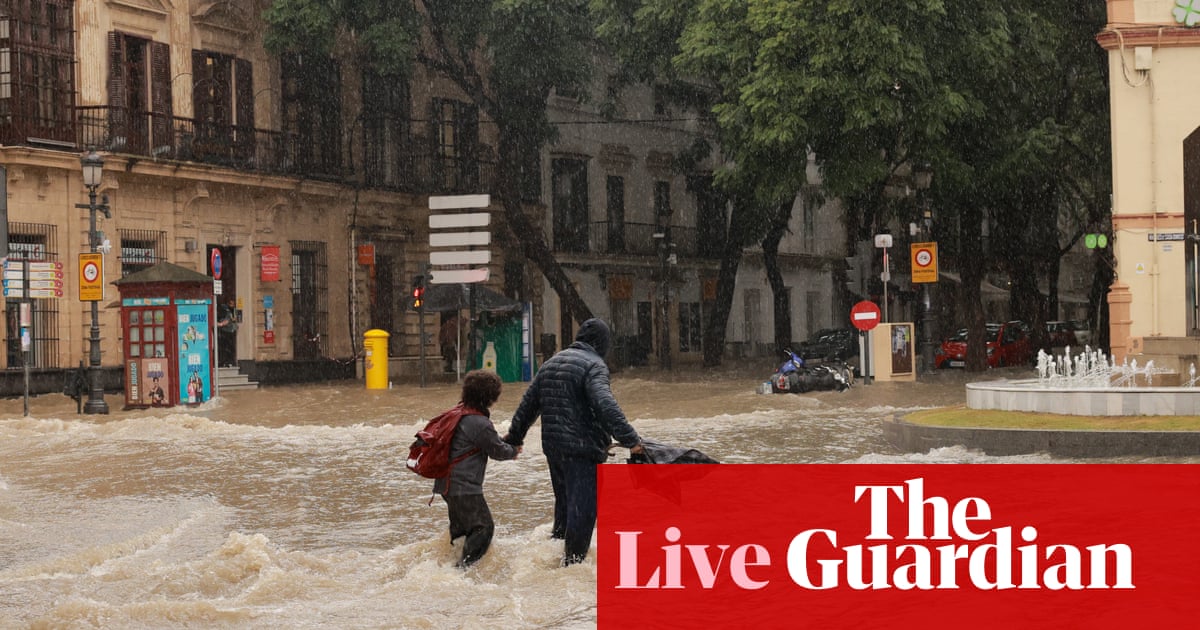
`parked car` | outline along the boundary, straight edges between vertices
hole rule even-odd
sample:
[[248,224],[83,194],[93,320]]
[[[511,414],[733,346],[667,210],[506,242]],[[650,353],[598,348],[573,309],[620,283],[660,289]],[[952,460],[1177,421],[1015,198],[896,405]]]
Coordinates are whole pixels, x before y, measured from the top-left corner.
[[814,334],[807,340],[795,345],[792,349],[796,355],[808,362],[818,362],[825,359],[837,359],[848,362],[859,354],[859,344],[857,331],[851,327],[841,329],[826,329],[820,330]]
[[[1011,321],[1003,323],[986,323],[985,329],[987,352],[987,360],[989,367],[999,367],[1031,364],[1034,355],[1032,342],[1022,321]],[[943,341],[935,356],[935,367],[939,368],[964,367],[967,348],[967,329],[963,328]]]
[[1074,320],[1069,322],[1072,327],[1076,343],[1080,347],[1092,344],[1092,333],[1090,328],[1085,321]]
[[1075,328],[1072,322],[1064,321],[1048,321],[1046,325],[1047,340],[1050,347],[1059,348],[1066,346],[1076,346],[1080,345],[1074,332]]

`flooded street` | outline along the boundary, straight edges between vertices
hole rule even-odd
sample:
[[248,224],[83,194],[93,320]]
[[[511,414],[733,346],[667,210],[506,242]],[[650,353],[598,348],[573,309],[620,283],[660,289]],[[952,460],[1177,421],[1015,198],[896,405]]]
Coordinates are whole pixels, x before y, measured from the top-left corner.
[[[476,626],[586,628],[595,626],[595,559],[560,570],[561,542],[548,540],[553,498],[536,424],[518,461],[490,463],[485,490],[498,526],[493,546],[480,564],[465,573],[452,567],[459,551],[447,544],[445,507],[440,498],[429,505],[431,483],[404,469],[403,461],[415,430],[458,398],[458,385],[443,383],[367,392],[360,381],[232,392],[197,409],[118,411],[107,417],[76,416],[74,401],[56,394],[31,400],[31,418],[22,418],[22,400],[0,400],[0,628],[52,627],[163,628],[177,627],[268,628],[472,627]],[[878,424],[899,411],[963,403],[965,374],[934,374],[927,382],[860,385],[848,391],[764,396],[754,392],[771,368],[765,364],[744,369],[724,368],[717,373],[628,371],[613,376],[614,393],[642,437],[696,448],[729,463],[948,462],[1050,461],[1047,457],[991,458],[959,448],[925,454],[898,454],[884,442]],[[492,416],[502,434],[525,386],[507,383]]]

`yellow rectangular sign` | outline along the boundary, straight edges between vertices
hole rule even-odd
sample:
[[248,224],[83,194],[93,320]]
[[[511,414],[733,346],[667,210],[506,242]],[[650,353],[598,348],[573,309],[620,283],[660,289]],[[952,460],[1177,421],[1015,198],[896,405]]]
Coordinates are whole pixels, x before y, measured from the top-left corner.
[[79,258],[79,301],[102,301],[104,296],[103,285],[103,255],[99,253],[80,253]]
[[938,281],[938,265],[937,242],[926,242],[924,243],[914,243],[910,244],[911,252],[912,283],[934,283]]

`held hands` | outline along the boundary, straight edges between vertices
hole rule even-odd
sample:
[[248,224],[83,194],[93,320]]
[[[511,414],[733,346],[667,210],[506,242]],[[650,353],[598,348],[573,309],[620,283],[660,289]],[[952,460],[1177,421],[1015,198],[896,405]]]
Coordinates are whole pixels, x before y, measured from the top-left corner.
[[644,454],[645,450],[643,445],[640,441],[639,443],[630,449],[630,453],[635,455],[639,455]]

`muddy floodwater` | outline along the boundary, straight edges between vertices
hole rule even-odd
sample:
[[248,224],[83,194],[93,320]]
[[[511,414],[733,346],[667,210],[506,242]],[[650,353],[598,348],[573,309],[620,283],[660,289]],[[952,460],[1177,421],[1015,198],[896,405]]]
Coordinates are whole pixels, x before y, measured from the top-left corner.
[[[552,497],[536,424],[518,461],[490,463],[485,488],[498,528],[491,552],[469,572],[453,568],[457,552],[447,543],[445,508],[440,499],[429,505],[431,483],[404,469],[403,459],[414,432],[429,418],[457,400],[458,385],[401,383],[391,390],[367,391],[359,381],[232,392],[194,409],[119,411],[119,397],[107,397],[115,412],[106,417],[77,416],[74,401],[56,394],[32,399],[30,417],[22,417],[22,400],[0,400],[0,628],[518,628],[587,628],[595,626],[595,557],[570,568],[558,568],[562,542],[549,540]],[[631,370],[614,375],[614,392],[642,437],[697,448],[726,463],[1042,462],[1049,457],[993,458],[959,448],[903,455],[884,442],[879,423],[901,411],[963,403],[968,374],[938,373],[917,383],[878,383],[845,391],[762,396],[755,391],[773,367],[766,363],[670,373]],[[492,417],[503,433],[525,385],[507,384]],[[999,370],[986,378],[1011,376]]]

